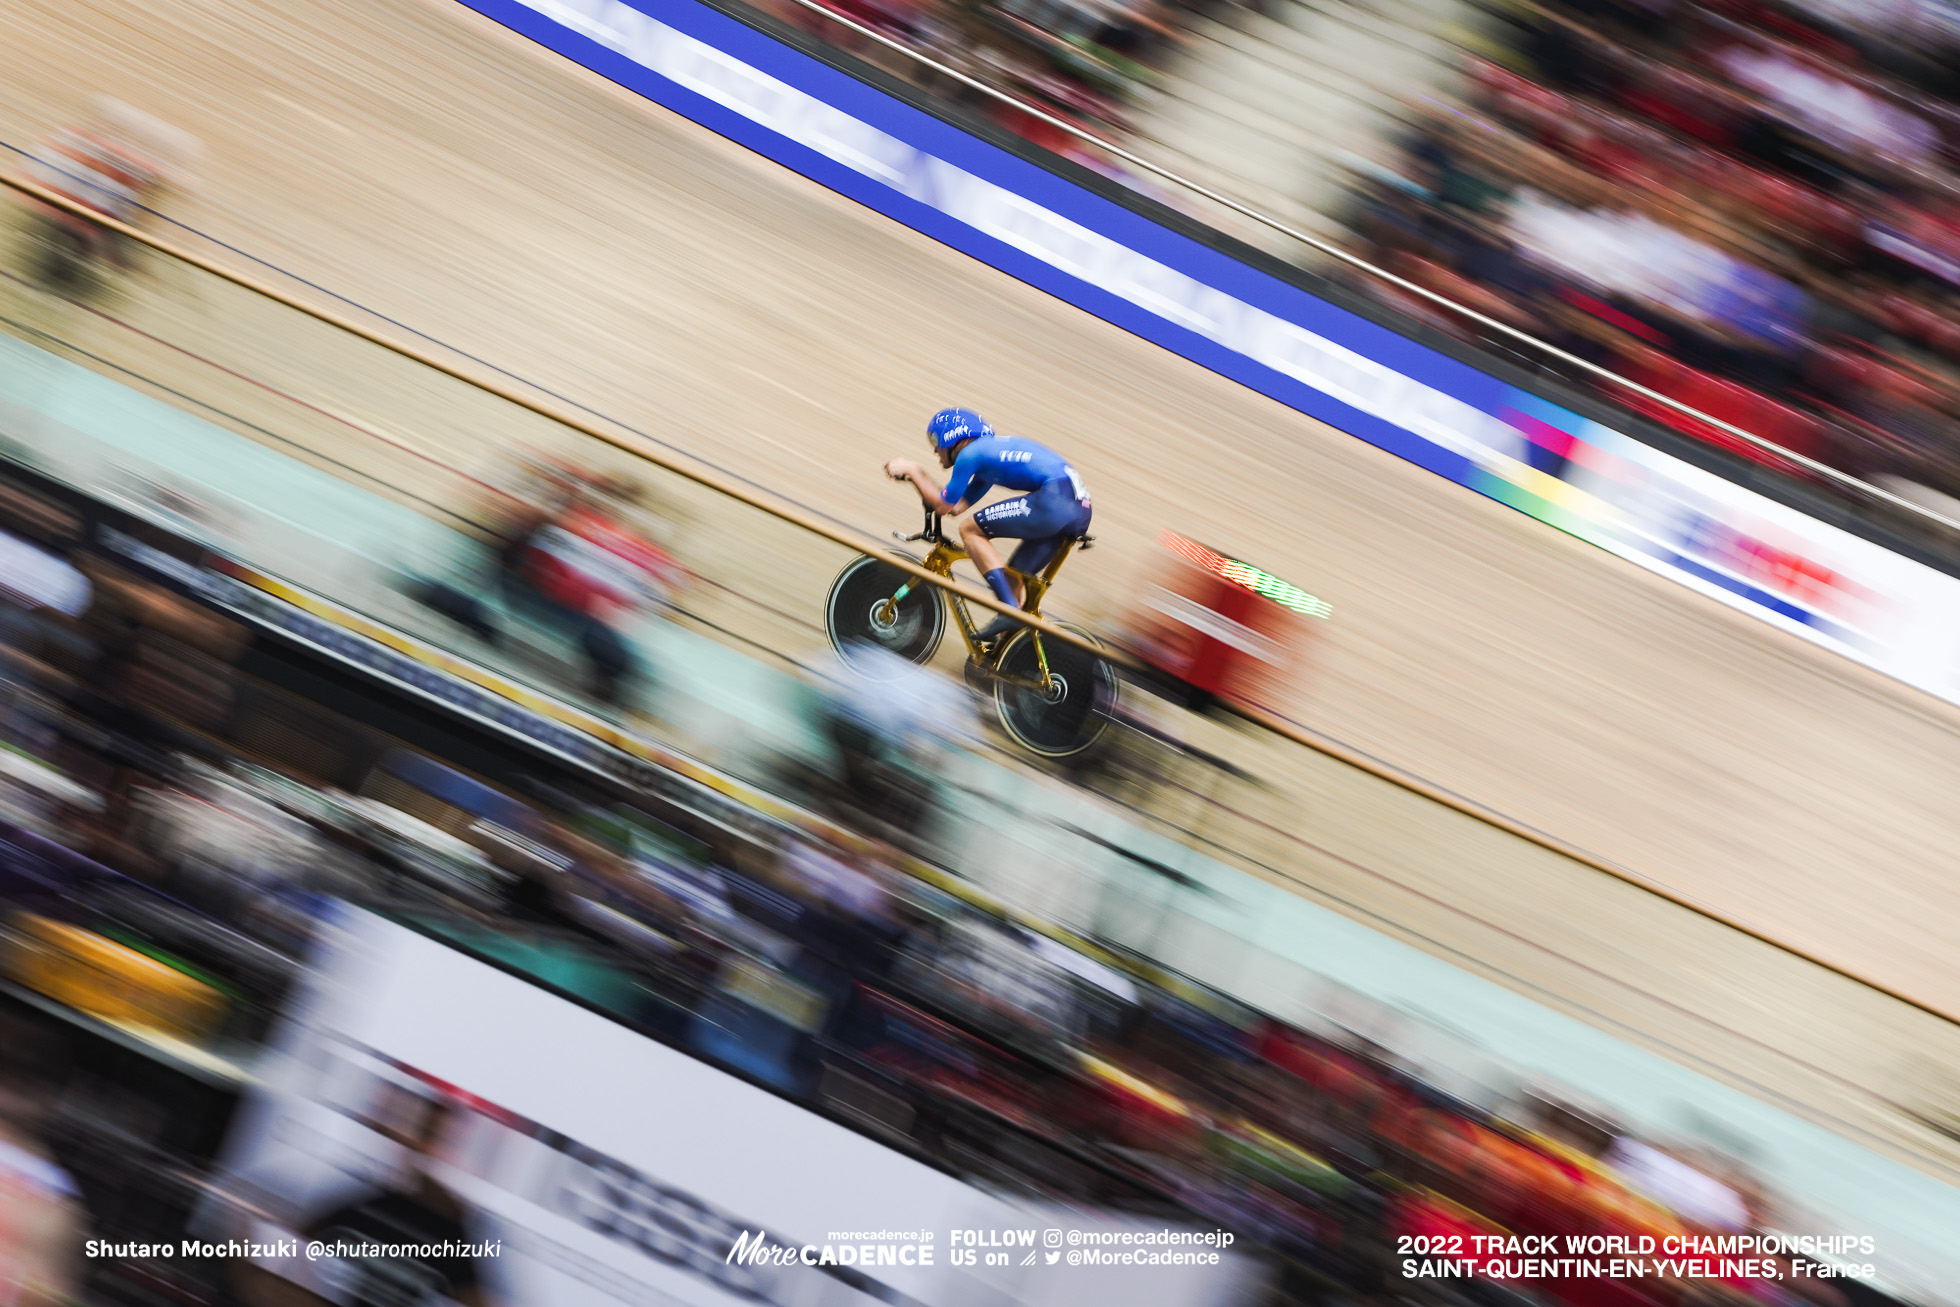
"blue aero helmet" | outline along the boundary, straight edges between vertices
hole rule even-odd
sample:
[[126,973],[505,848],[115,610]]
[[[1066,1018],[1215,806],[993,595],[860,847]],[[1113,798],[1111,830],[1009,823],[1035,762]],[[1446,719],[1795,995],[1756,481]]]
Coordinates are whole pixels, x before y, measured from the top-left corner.
[[945,408],[934,414],[928,425],[928,433],[936,449],[944,451],[963,441],[980,438],[990,438],[995,434],[991,424],[974,411],[963,408]]

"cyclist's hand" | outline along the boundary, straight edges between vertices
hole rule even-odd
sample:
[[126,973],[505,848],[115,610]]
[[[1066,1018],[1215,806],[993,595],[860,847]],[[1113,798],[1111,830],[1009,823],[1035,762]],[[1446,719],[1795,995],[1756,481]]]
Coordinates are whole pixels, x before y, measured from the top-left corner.
[[895,458],[887,462],[884,466],[885,475],[895,481],[902,481],[909,480],[915,466],[910,460]]

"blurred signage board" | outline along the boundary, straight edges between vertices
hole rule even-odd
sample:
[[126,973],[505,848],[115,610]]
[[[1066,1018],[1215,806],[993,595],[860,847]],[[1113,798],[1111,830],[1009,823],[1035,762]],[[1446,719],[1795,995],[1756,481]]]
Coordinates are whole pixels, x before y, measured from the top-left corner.
[[1302,655],[1310,619],[1330,616],[1331,606],[1263,570],[1165,530],[1159,537],[1165,551],[1154,582],[1147,587],[1131,626],[1134,649],[1147,663],[1199,694],[1256,705],[1279,701]]
[[[441,1291],[514,1307],[574,1307],[614,1303],[838,1307],[985,1302],[1050,1307],[1148,1302],[1155,1307],[1222,1307],[1245,1300],[1258,1268],[1241,1257],[1203,1268],[1152,1268],[1145,1279],[1014,1256],[1008,1266],[965,1265],[952,1254],[975,1229],[1031,1252],[1046,1226],[1119,1226],[1082,1211],[1063,1214],[1004,1200],[395,922],[342,905],[226,1150],[220,1191],[239,1201],[213,1201],[202,1218],[203,1238],[260,1244],[258,1267],[339,1301],[382,1301],[357,1283],[449,1280]],[[345,1242],[368,1232],[361,1213],[472,1249],[433,1266],[362,1266],[304,1254],[309,1240]],[[759,1241],[792,1257],[743,1257]]]
[[930,236],[1258,391],[1717,600],[1944,698],[1960,703],[1960,581],[1584,418],[1281,280],[825,64],[694,0],[463,0],[472,8],[621,84]]
[[228,1004],[221,993],[181,969],[124,944],[77,926],[18,911],[0,932],[0,974],[40,994],[112,1024],[192,1042],[209,1035],[224,1017]]

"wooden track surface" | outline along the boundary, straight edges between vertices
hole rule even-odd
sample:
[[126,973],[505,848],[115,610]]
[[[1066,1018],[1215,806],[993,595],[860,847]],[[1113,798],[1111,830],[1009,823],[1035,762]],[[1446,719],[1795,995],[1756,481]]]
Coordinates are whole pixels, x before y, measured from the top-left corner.
[[[1330,600],[1336,609],[1295,714],[1317,728],[1850,970],[1960,1014],[1955,861],[1960,712],[1699,597],[1251,393],[851,204],[439,0],[159,0],[147,5],[17,0],[0,13],[0,138],[25,145],[109,92],[198,135],[209,154],[176,216],[291,270],[871,531],[913,526],[917,506],[877,474],[884,457],[921,454],[924,416],[951,401],[1069,451],[1096,494],[1098,549],[1070,564],[1052,611],[1093,624],[1121,612],[1166,525],[1252,560]],[[1290,835],[1244,825],[1231,839],[1265,874],[1635,1039],[1941,1169],[1960,1149],[1912,1120],[1960,1086],[1960,1031],[1615,882],[1293,748],[1206,731],[1203,739],[1280,784],[1260,815]],[[160,348],[120,338],[113,350],[376,478],[394,492],[455,501],[459,480],[359,436],[336,417],[368,422],[445,461],[480,464],[498,441],[550,442],[550,432],[321,329],[299,328],[248,296],[162,274],[124,306],[129,319],[308,397],[335,417],[294,407]],[[779,645],[809,648],[820,595],[843,556],[735,508],[688,498],[687,561],[792,615],[757,629]]]

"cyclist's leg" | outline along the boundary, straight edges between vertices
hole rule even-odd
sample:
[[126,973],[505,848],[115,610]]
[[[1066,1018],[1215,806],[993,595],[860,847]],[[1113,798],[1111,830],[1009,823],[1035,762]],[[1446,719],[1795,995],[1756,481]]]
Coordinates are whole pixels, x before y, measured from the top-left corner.
[[992,542],[997,538],[1024,539],[1034,517],[1033,494],[1000,501],[976,511],[961,525],[960,532],[962,543],[976,569],[1001,601],[1018,606],[1023,600],[1023,590],[1008,577],[999,547]]
[[610,625],[592,616],[582,615],[576,625],[581,651],[586,657],[592,676],[592,688],[596,696],[604,702],[612,703],[617,700],[623,684],[637,669],[636,661],[626,640]]
[[1005,564],[999,549],[985,532],[985,527],[971,516],[959,526],[960,541],[975,569],[991,585],[990,575],[1004,568]]
[[[1003,601],[1019,607],[1024,600],[1024,588],[1007,577],[991,540],[1011,537],[1020,541],[1014,556],[1013,568],[1024,575],[1044,568],[1069,531],[1078,530],[1077,521],[1086,522],[1087,508],[1076,500],[1068,483],[1056,480],[1027,495],[990,505],[972,516],[971,531],[984,538],[969,542],[969,552]],[[993,639],[1019,625],[1003,614],[980,633],[984,639]],[[986,547],[985,559],[976,553],[975,544]]]
[[1061,534],[1022,540],[1009,558],[1007,566],[1023,576],[1038,574],[1053,558],[1064,538]]
[[1024,575],[1035,575],[1047,567],[1066,539],[1086,533],[1091,521],[1092,511],[1089,505],[1076,500],[1064,492],[1065,482],[1055,482],[1035,493],[1044,496],[1053,495],[1064,503],[1044,507],[1034,515],[1034,521],[1049,529],[1048,534],[1036,535],[1030,532],[1017,547],[1009,563],[1010,568]]

